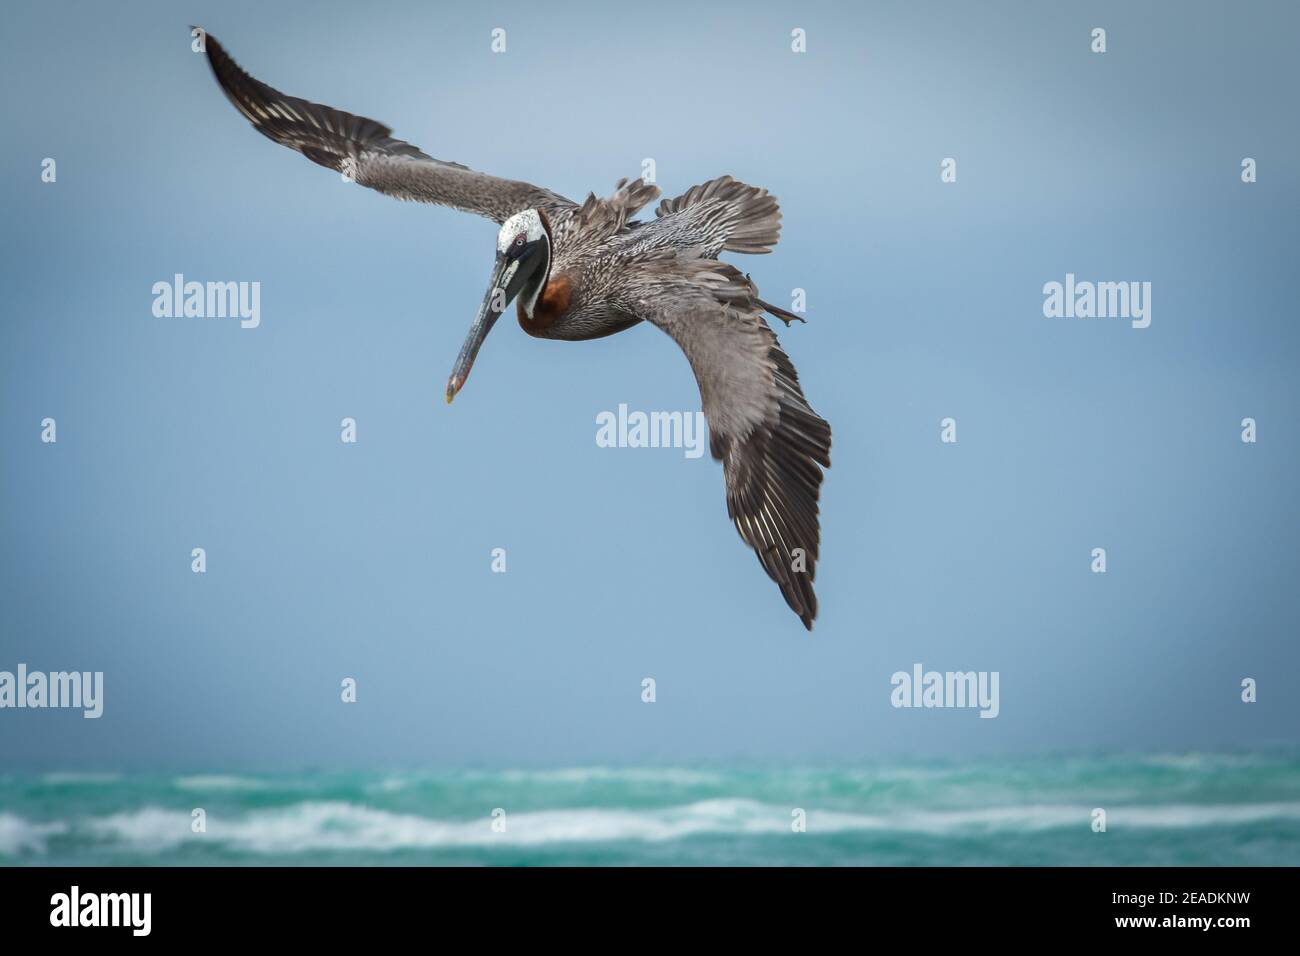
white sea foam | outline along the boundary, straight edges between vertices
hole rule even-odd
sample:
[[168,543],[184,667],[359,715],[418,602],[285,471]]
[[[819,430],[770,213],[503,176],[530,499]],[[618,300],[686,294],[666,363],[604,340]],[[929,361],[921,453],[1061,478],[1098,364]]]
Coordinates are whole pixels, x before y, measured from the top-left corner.
[[0,857],[13,856],[29,853],[44,854],[47,848],[47,841],[50,836],[66,832],[67,826],[64,822],[43,823],[33,823],[11,813],[0,812]]
[[1239,769],[1266,764],[1270,761],[1269,755],[1258,753],[1208,753],[1191,752],[1179,754],[1159,754],[1147,755],[1140,759],[1142,764],[1181,771],[1214,770],[1225,768]]
[[578,767],[543,770],[511,770],[490,773],[490,776],[510,782],[532,782],[541,783],[584,784],[600,782],[620,782],[688,786],[720,784],[724,779],[721,774],[684,768],[660,767],[630,768],[595,767]]
[[154,807],[147,807],[139,810],[119,813],[99,818],[93,818],[86,822],[86,829],[97,838],[124,844],[145,851],[162,851],[172,849],[191,836],[203,836],[190,833],[191,817],[188,812],[167,810]]
[[414,782],[413,778],[397,776],[390,776],[374,784],[368,784],[365,788],[366,792],[390,793],[405,790]]
[[230,775],[194,775],[176,778],[173,782],[174,787],[185,790],[195,790],[208,792],[217,791],[241,791],[266,789],[269,785],[263,781]]
[[62,785],[73,784],[92,785],[111,784],[121,780],[121,774],[108,772],[51,772],[40,776],[41,783],[48,785]]
[[[252,811],[238,818],[209,817],[207,833],[193,834],[188,812],[151,808],[94,819],[87,826],[97,837],[122,843],[139,852],[164,851],[186,841],[210,841],[235,851],[253,854],[277,854],[314,851],[378,851],[632,841],[663,842],[704,835],[790,835],[791,809],[744,799],[715,799],[659,809],[562,809],[508,814],[506,832],[493,832],[489,816],[471,820],[441,820],[338,802],[306,802],[287,807]],[[975,810],[868,814],[807,808],[807,836],[860,831],[919,833],[937,836],[1089,827],[1091,806],[1079,805],[997,806]],[[1175,829],[1230,825],[1285,819],[1300,819],[1300,802],[1220,805],[1115,806],[1107,809],[1110,830],[1133,828]]]
[[[601,783],[678,786],[720,786],[725,780],[725,774],[680,768],[623,768],[594,766],[538,770],[514,769],[499,771],[465,771],[451,782],[489,780],[495,783],[534,785],[582,786]],[[426,782],[446,782],[447,778],[432,774],[411,773],[391,775],[376,783],[365,786],[366,792],[383,793],[399,792]]]

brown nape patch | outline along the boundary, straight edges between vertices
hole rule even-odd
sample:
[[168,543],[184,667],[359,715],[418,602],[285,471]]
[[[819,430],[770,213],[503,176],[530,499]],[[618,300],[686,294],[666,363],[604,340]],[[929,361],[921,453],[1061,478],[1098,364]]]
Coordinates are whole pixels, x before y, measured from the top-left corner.
[[553,274],[549,279],[538,299],[532,320],[527,315],[522,301],[517,302],[517,313],[520,326],[529,334],[536,335],[551,325],[568,311],[572,295],[572,281],[564,274]]

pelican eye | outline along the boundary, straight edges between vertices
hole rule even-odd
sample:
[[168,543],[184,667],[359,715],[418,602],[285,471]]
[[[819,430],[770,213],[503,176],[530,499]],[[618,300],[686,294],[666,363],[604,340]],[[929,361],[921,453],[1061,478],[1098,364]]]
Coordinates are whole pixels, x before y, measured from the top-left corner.
[[514,244],[517,247],[522,247],[525,243],[526,236],[522,232],[515,237]]

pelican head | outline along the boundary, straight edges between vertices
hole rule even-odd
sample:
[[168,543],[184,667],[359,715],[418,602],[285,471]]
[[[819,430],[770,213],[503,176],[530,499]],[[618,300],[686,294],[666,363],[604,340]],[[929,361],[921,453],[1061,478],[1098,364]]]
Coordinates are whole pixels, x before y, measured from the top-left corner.
[[494,268],[486,295],[461,350],[448,382],[446,398],[449,404],[466,382],[478,351],[490,330],[512,300],[519,296],[525,314],[531,318],[538,299],[547,282],[551,258],[551,245],[545,217],[539,210],[527,209],[512,216],[505,221],[498,234]]

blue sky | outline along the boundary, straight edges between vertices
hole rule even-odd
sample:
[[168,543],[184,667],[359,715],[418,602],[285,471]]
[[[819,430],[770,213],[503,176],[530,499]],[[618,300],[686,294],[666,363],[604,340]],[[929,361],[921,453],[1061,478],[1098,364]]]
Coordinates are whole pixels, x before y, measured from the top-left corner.
[[[0,763],[12,766],[321,766],[851,760],[862,756],[1128,748],[1201,750],[1293,742],[1300,720],[1295,476],[1297,172],[1295,9],[1287,4],[760,4],[389,5],[157,3],[13,5],[0,40],[5,313],[0,341],[0,669],[104,670],[105,714],[0,711]],[[808,324],[777,332],[835,438],[824,494],[819,625],[809,637],[727,522],[720,466],[674,450],[598,448],[595,415],[618,408],[696,410],[699,393],[677,346],[650,326],[584,344],[535,341],[503,321],[450,409],[441,392],[491,269],[493,223],[356,189],[256,134],[222,96],[188,42],[188,23],[203,23],[251,73],[286,92],[374,117],[430,154],[583,198],[654,161],[666,196],[727,172],[780,197],[785,230],[773,256],[735,258],[773,302],[807,289]],[[935,669],[1000,671],[1001,714],[892,709],[889,676],[918,662]],[[195,280],[260,281],[262,324],[153,317],[151,287],[179,272]],[[1152,282],[1152,324],[1044,318],[1042,286],[1065,278]],[[1259,703],[1238,701],[1244,676],[1260,680]],[[358,704],[340,704],[339,681],[358,680]],[[358,420],[359,442],[339,442],[341,418]],[[40,443],[42,418],[58,420],[58,444]],[[191,548],[207,549],[208,573],[190,573]],[[1092,548],[1107,548],[1108,573],[1090,573]],[[1242,157],[1258,160],[1259,182],[1240,182]],[[1094,26],[1107,28],[1107,53],[1088,51]],[[957,420],[958,443],[938,441],[943,417]],[[1258,420],[1258,443],[1239,441],[1245,416]],[[944,157],[958,160],[957,183],[939,182]],[[808,53],[790,52],[792,28],[807,30]],[[507,29],[507,53],[490,52],[492,28]],[[490,573],[495,547],[507,549],[508,573]],[[642,678],[657,680],[657,703],[641,703]],[[57,160],[57,183],[41,182],[42,158]]]

